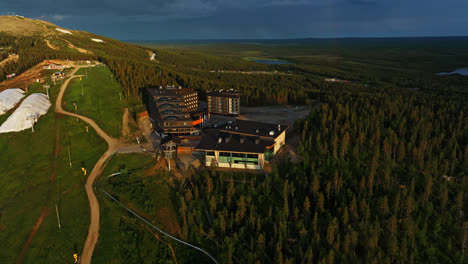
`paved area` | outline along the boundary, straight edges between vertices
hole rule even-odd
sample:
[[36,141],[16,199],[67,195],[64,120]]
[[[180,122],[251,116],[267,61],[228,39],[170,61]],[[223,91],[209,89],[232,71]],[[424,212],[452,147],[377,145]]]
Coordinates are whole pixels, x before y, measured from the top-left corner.
[[241,114],[238,119],[252,120],[255,121],[271,123],[285,124],[292,128],[294,121],[300,118],[303,118],[308,115],[312,107],[309,105],[305,105],[301,106],[272,106],[250,107],[241,107]]
[[272,123],[279,124],[288,125],[291,131],[296,120],[302,118],[306,117],[310,112],[312,106],[308,105],[304,105],[300,106],[269,106],[251,107],[241,106],[241,113],[239,117],[235,117],[219,115],[211,115],[211,119],[210,122],[212,126],[219,127],[225,124],[230,121],[234,121],[236,118],[244,120],[249,120],[261,122]]

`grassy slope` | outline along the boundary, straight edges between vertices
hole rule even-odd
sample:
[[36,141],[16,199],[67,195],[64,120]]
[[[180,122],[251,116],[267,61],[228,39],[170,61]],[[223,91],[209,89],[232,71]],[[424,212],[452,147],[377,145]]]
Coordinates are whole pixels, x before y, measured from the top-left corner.
[[[5,245],[0,248],[0,263],[13,263],[19,255],[30,234],[35,223],[45,206],[49,207],[49,212],[44,219],[33,240],[24,258],[25,263],[36,261],[40,258],[43,263],[60,263],[72,258],[72,254],[79,249],[84,243],[89,222],[89,212],[87,199],[83,185],[85,180],[80,170],[82,162],[90,170],[95,162],[104,151],[106,146],[104,142],[91,130],[86,134],[83,124],[70,117],[58,116],[54,113],[52,104],[47,115],[41,117],[35,128],[35,134],[28,130],[16,133],[0,134],[0,165],[2,169],[0,173],[0,226],[4,230],[0,232],[0,244]],[[55,213],[55,206],[57,202],[60,213],[63,227],[59,232]],[[51,100],[54,104],[58,91],[59,85],[51,87]],[[73,168],[69,167],[67,146],[70,145]],[[58,151],[56,157],[54,153],[55,136],[57,132],[58,138]],[[29,92],[42,92],[40,87],[33,85]],[[51,182],[51,178],[54,173],[54,162],[56,158],[55,180]]]
[[[36,259],[44,260],[49,263],[56,263],[66,260],[72,260],[73,253],[80,253],[86,237],[89,224],[89,206],[84,187],[86,178],[81,171],[81,166],[84,166],[90,173],[95,163],[106,149],[106,144],[97,135],[92,129],[86,134],[83,122],[76,122],[76,119],[69,117],[64,117],[60,122],[60,140],[63,144],[57,161],[57,177],[54,183],[50,186],[54,199],[49,202],[49,206],[52,210],[48,217],[44,220],[41,227],[38,231],[25,257],[25,262],[32,262]],[[57,220],[54,212],[53,201],[57,201],[62,227],[61,231],[57,229]],[[71,150],[72,168],[69,167],[67,148],[63,145],[69,145]]]
[[22,18],[13,16],[0,16],[0,25],[3,25],[0,28],[0,32],[5,32],[12,35],[21,36],[44,35],[44,36],[51,35],[55,34],[55,29],[57,26],[49,22],[38,20],[34,20],[26,18]]
[[[105,132],[116,138],[121,136],[123,110],[126,106],[125,102],[120,102],[121,87],[113,76],[108,67],[99,66],[94,68],[88,68],[87,71],[88,78],[83,77],[81,81],[78,77],[71,81],[64,96],[64,102],[66,102],[64,108],[68,111],[74,111],[73,101],[78,104],[78,113],[82,115],[87,116],[95,120]],[[75,74],[80,74],[85,75],[85,70],[81,69]],[[84,96],[82,96],[81,84]]]
[[[121,263],[119,252],[119,247],[121,247],[124,240],[120,233],[115,231],[119,229],[119,225],[122,221],[122,216],[128,217],[128,215],[124,210],[119,207],[106,196],[102,192],[98,192],[99,200],[102,201],[100,209],[101,211],[101,221],[102,221],[99,241],[97,245],[93,259],[94,263]],[[129,170],[137,169],[154,162],[153,158],[151,156],[138,154],[125,154],[115,156],[111,159],[103,173],[101,178],[103,189],[112,192],[105,183],[104,177],[118,171],[122,168]],[[139,177],[144,177],[146,169],[138,170],[131,173]],[[154,248],[155,244],[149,243],[148,245],[144,245],[145,247]],[[119,178],[124,176],[115,176]]]
[[[138,213],[165,231],[180,238],[184,239],[179,224],[177,202],[180,197],[176,196],[169,177],[163,172],[156,170],[152,167],[140,169],[155,161],[150,157],[139,154],[122,154],[113,157],[100,178],[102,189],[112,194],[129,207],[135,208]],[[101,229],[100,238],[93,259],[93,263],[152,263],[156,260],[160,263],[173,263],[173,258],[166,243],[159,242],[143,225],[142,221],[138,220],[128,213],[102,193],[98,192],[101,208]],[[173,247],[178,263],[193,263],[194,258],[200,263],[210,263],[207,257],[199,252],[188,247],[168,239],[152,229],[163,241],[167,242]],[[105,176],[119,171],[121,169],[129,171],[129,175],[120,175],[112,177],[114,184],[119,181],[121,186],[115,189],[108,179],[104,180]],[[135,186],[144,186],[137,190]],[[140,197],[146,197],[143,202]],[[192,241],[197,245],[197,241]]]

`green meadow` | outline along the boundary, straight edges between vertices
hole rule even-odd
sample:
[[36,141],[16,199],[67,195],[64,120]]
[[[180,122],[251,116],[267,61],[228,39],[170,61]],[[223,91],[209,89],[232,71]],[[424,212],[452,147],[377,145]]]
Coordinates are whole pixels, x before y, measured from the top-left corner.
[[71,112],[75,112],[75,108],[73,103],[77,103],[77,113],[91,118],[107,133],[113,137],[118,138],[121,136],[123,110],[127,105],[123,97],[121,102],[121,87],[107,66],[98,66],[90,68],[83,68],[77,71],[76,75],[83,75],[82,78],[75,78],[71,80],[63,98],[64,104],[64,109]]
[[[106,149],[106,144],[91,128],[87,134],[85,130],[85,124],[81,121],[77,122],[74,118],[55,114],[54,109],[60,83],[50,89],[51,101],[52,105],[46,115],[40,117],[34,128],[34,134],[30,129],[15,133],[0,134],[0,183],[0,245],[0,263],[12,263],[18,260],[39,217],[44,211],[44,217],[29,245],[23,256],[23,263],[64,263],[73,261],[73,254],[80,252],[85,240],[89,223],[89,207],[84,187],[86,178],[80,169],[84,167],[90,172],[97,160]],[[28,94],[36,92],[43,92],[42,86],[34,83],[30,88]],[[57,210],[62,224],[58,229]],[[13,112],[11,110],[6,117],[2,117],[2,121]]]
[[[155,175],[153,168],[156,160],[150,155],[140,154],[119,154],[112,157],[96,185],[98,198],[100,202],[101,222],[100,237],[93,256],[93,263],[152,263],[155,259],[172,261],[168,246],[158,240],[145,228],[142,221],[138,220],[103,193],[103,190],[118,198],[123,204],[134,209],[158,225],[167,219],[155,219],[156,209],[162,204],[169,207],[173,210],[168,185],[162,182],[165,177]],[[124,172],[108,179],[107,176],[117,172]],[[176,222],[177,219],[170,219]]]

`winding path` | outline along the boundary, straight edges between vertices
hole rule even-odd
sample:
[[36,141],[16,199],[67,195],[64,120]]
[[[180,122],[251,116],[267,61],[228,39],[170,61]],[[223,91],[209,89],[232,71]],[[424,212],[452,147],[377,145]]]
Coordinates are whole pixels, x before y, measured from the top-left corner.
[[[99,234],[99,221],[100,217],[99,204],[94,192],[93,187],[94,182],[99,175],[101,174],[111,157],[116,153],[131,153],[142,152],[146,149],[152,149],[151,143],[146,144],[144,147],[140,145],[123,143],[107,134],[90,118],[63,110],[62,105],[62,99],[65,91],[71,79],[81,76],[75,74],[79,69],[88,66],[79,66],[71,72],[69,78],[64,81],[60,88],[55,107],[55,112],[61,114],[79,118],[92,126],[99,136],[105,140],[108,146],[107,150],[98,160],[88,177],[85,185],[85,189],[88,197],[91,212],[90,217],[90,223],[88,233],[80,259],[80,263],[85,264],[90,264],[93,252],[98,240]],[[202,249],[170,235],[154,225],[128,208],[123,205],[111,195],[104,191],[104,193],[131,213],[156,230],[169,238],[187,246],[197,250],[208,256],[214,263],[218,264],[215,258]]]
[[80,76],[75,74],[78,70],[85,66],[79,66],[70,73],[70,78],[66,79],[60,88],[60,91],[56,100],[55,111],[60,114],[71,116],[79,118],[89,124],[96,132],[99,136],[105,140],[108,146],[106,151],[96,163],[88,177],[86,182],[85,187],[89,202],[91,211],[90,224],[87,237],[85,243],[81,257],[81,263],[86,264],[90,264],[93,252],[98,240],[99,234],[99,221],[100,215],[99,208],[99,204],[93,190],[93,184],[95,180],[102,172],[110,158],[116,153],[128,153],[141,152],[142,150],[141,145],[122,143],[118,140],[110,136],[106,133],[90,118],[66,111],[62,107],[62,99],[65,91],[71,79]]

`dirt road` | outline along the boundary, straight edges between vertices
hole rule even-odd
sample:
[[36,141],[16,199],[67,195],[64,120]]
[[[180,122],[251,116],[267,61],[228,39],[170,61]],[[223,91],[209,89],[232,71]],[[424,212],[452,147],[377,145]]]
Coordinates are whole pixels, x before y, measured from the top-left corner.
[[95,165],[88,177],[85,185],[85,189],[88,197],[91,212],[90,223],[87,237],[80,259],[82,264],[90,264],[93,252],[99,236],[99,219],[100,217],[99,204],[93,190],[93,185],[95,180],[102,172],[110,158],[116,153],[130,153],[141,152],[142,150],[141,145],[129,144],[125,144],[112,137],[107,134],[90,118],[63,110],[62,105],[62,99],[65,91],[71,79],[78,77],[74,75],[79,69],[85,66],[79,66],[70,73],[70,78],[64,81],[64,82],[60,88],[59,94],[57,98],[55,111],[58,113],[70,116],[77,117],[91,125],[98,135],[106,141],[108,148],[104,154],[100,158]]
[[2,65],[7,63],[11,61],[17,61],[19,59],[19,55],[9,55],[7,58],[1,61],[0,62],[0,67],[2,67]]
[[48,41],[50,40],[45,39],[45,41],[48,47],[54,50],[60,49],[59,48],[53,45]]
[[75,49],[82,53],[87,54],[92,54],[94,53],[90,51],[82,48],[77,47],[74,45],[69,41],[65,39],[61,38],[59,39],[65,41],[68,45],[69,48]]

